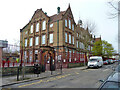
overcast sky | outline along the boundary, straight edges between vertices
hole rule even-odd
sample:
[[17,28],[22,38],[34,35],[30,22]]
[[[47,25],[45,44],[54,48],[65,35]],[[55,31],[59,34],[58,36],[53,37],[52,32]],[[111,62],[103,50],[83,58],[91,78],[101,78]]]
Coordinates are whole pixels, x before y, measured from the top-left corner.
[[[61,11],[63,11],[67,9],[70,2],[70,4],[73,14],[74,18],[77,24],[79,17],[83,22],[83,23],[88,20],[94,22],[95,22],[96,26],[97,36],[95,37],[99,37],[101,34],[102,40],[105,40],[112,44],[116,51],[118,48],[117,36],[118,34],[118,19],[117,17],[113,19],[109,19],[109,13],[114,11],[107,2],[112,0],[2,0],[0,3],[0,27],[1,25],[0,32],[0,40],[8,40],[9,44],[13,44],[20,40],[20,29],[22,29],[29,21],[32,17],[35,11],[38,9],[43,8],[41,9],[45,12],[47,12],[48,16],[50,16],[57,13],[57,7],[59,6]],[[116,1],[115,4],[117,4]]]

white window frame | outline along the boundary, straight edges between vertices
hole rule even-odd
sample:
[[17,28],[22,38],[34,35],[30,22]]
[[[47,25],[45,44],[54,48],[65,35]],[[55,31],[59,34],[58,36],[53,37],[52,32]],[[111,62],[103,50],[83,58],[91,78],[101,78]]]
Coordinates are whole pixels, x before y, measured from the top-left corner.
[[27,32],[29,31],[25,31],[25,34],[29,33]]
[[27,39],[25,39],[25,47],[27,47]]
[[33,38],[30,38],[30,46],[32,46],[33,42]]
[[74,45],[74,36],[72,36],[72,41]]
[[71,62],[71,50],[69,50],[69,62]]
[[54,27],[53,26],[53,22],[51,25],[50,23],[50,28]]
[[67,19],[65,19],[65,27],[67,27]]
[[67,33],[65,31],[65,42],[67,42]]
[[39,32],[39,23],[37,23],[36,26],[36,32]]
[[53,43],[53,33],[51,33],[50,36],[50,43]]
[[39,37],[37,37],[39,36],[35,37],[35,45],[39,45]]
[[32,53],[34,52],[30,51],[29,52],[29,61],[32,62]]
[[31,25],[30,32],[31,33],[33,33],[33,25]]
[[74,24],[72,24],[72,29],[74,32]]
[[42,30],[45,30],[46,28],[46,23],[45,19],[42,23]]
[[69,34],[69,42],[71,45],[71,34]]
[[69,29],[71,29],[71,20],[69,18]]
[[45,36],[47,35],[42,35],[42,44],[45,44],[46,37]]

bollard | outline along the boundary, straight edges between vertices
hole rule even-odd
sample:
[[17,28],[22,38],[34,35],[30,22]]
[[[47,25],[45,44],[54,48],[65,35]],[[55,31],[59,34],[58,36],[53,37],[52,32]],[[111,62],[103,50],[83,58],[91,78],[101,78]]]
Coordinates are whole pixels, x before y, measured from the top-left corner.
[[18,66],[17,73],[17,81],[19,81],[19,68]]

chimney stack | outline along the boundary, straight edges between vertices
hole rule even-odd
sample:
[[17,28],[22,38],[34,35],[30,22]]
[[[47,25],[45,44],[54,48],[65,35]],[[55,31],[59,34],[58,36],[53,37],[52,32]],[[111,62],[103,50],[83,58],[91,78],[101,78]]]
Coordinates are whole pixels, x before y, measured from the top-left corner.
[[58,7],[57,10],[57,14],[61,13],[60,12],[60,7]]

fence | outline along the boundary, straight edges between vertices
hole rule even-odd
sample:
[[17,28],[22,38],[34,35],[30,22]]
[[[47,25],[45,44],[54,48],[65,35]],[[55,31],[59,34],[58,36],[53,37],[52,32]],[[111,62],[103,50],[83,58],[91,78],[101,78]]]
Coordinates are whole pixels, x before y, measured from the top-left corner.
[[[50,76],[51,74],[55,75],[62,73],[62,68],[67,68],[76,66],[80,66],[86,63],[87,61],[87,57],[85,53],[79,52],[74,52],[74,53],[69,51],[67,52],[58,52],[54,51],[54,55],[52,61],[52,63],[54,63],[53,67],[50,62],[52,60],[49,60],[49,55],[45,55],[46,57],[46,59],[44,61],[45,64],[43,65],[41,64],[41,60],[44,58],[41,58],[42,56],[42,52],[38,53],[40,55],[37,55],[39,58],[40,56],[39,60],[37,61],[38,60],[34,60],[31,62],[25,62],[27,61],[23,58],[22,62],[20,61],[22,60],[18,60],[20,57],[20,47],[15,45],[8,45],[8,47],[3,49],[3,58],[2,63],[3,71],[2,69],[3,76],[10,75],[18,75],[18,69],[20,70],[19,73],[19,74],[22,78],[23,74],[26,78],[35,77],[37,76],[34,73],[35,66],[34,65],[38,63],[38,64],[42,65],[40,66],[41,68],[41,77],[44,76]],[[20,69],[19,69],[21,65],[22,63],[22,68]],[[54,70],[51,70],[51,68],[54,68]],[[36,55],[33,55],[35,58],[36,56]],[[35,51],[34,54],[36,54]],[[25,54],[28,55],[30,54]],[[24,53],[23,54],[24,56]]]

